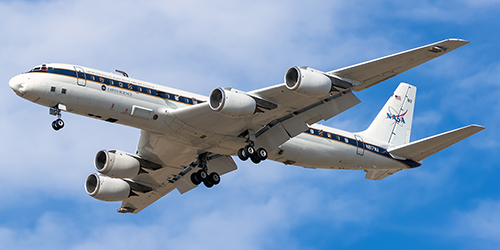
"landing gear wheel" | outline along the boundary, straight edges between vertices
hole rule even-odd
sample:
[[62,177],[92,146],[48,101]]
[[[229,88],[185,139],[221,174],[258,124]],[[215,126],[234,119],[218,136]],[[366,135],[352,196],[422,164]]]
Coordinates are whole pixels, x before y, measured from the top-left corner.
[[252,155],[250,158],[253,163],[256,164],[260,163],[261,160],[260,159],[258,155]]
[[197,174],[197,178],[201,181],[205,181],[207,179],[208,175],[206,171],[202,169],[200,170],[195,174]]
[[63,128],[64,126],[64,121],[62,119],[58,119],[52,122],[52,128],[57,131]]
[[255,154],[255,150],[252,146],[248,145],[246,146],[245,146],[243,150],[245,151],[245,155],[247,156],[251,156]]
[[214,185],[216,185],[220,183],[220,175],[215,172],[213,172],[208,176],[207,180]]
[[238,151],[238,156],[240,159],[240,160],[244,161],[248,160],[248,157],[245,152],[244,148],[240,148]]
[[259,148],[258,150],[257,148],[256,154],[261,161],[266,160],[268,156],[268,155],[267,151],[263,148]]
[[56,124],[56,121],[53,121],[52,124],[52,128],[57,131],[58,129],[59,131],[59,129]]
[[190,177],[191,181],[194,185],[198,185],[203,181],[198,178],[198,173],[196,172],[194,173],[192,173]]
[[204,180],[203,182],[206,187],[209,188],[213,187],[214,185],[214,184],[207,180]]

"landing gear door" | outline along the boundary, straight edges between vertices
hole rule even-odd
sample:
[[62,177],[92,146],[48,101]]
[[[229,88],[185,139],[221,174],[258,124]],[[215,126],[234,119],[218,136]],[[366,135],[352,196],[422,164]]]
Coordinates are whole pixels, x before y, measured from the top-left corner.
[[83,68],[76,66],[74,67],[76,72],[77,84],[80,86],[86,86],[86,76],[84,71]]
[[360,136],[356,135],[355,136],[356,141],[357,145],[357,149],[356,147],[357,153],[358,155],[363,156],[364,154],[364,142],[362,138]]

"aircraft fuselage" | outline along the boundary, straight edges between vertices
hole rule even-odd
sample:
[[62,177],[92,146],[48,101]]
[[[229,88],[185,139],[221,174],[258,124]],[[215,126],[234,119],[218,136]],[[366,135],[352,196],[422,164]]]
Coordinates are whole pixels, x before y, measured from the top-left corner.
[[[105,72],[84,67],[64,64],[43,64],[26,73],[13,77],[9,83],[11,88],[20,96],[28,100],[47,107],[57,107],[60,103],[65,107],[65,111],[113,123],[117,123],[156,133],[162,134],[175,141],[189,143],[197,147],[193,142],[204,136],[203,131],[199,131],[177,121],[169,115],[169,111],[205,102],[209,99],[204,96],[134,79],[120,75]],[[343,169],[359,170],[404,169],[418,167],[421,163],[400,159],[396,159],[387,152],[388,143],[376,142],[357,134],[315,124],[297,137],[292,138],[277,148],[269,152],[268,158],[282,163],[312,168]],[[236,155],[238,148],[243,147],[246,143],[244,139],[237,136],[220,135],[213,132],[198,145],[200,151],[208,151],[219,154]]]

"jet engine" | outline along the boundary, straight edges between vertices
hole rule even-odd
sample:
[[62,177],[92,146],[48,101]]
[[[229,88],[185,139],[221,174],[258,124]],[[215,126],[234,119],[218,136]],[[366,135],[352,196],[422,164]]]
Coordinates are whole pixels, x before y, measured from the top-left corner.
[[212,110],[216,111],[228,116],[237,118],[254,114],[257,108],[256,100],[250,96],[244,93],[239,92],[231,90],[227,90],[220,88],[215,88],[211,93],[209,99],[209,105]]
[[109,151],[105,150],[101,150],[96,154],[94,163],[97,170],[100,173],[107,176],[117,178],[132,178],[138,175],[140,170],[141,165],[139,160],[124,152],[117,150]]
[[122,179],[117,179],[108,177],[103,175],[96,174],[92,174],[87,177],[85,184],[86,193],[97,199],[104,201],[122,201],[126,199],[130,196],[131,192],[131,187],[127,182]]
[[326,96],[332,89],[332,83],[331,79],[322,72],[309,68],[304,68],[292,67],[286,72],[285,77],[285,83],[287,88],[298,93],[308,96]]

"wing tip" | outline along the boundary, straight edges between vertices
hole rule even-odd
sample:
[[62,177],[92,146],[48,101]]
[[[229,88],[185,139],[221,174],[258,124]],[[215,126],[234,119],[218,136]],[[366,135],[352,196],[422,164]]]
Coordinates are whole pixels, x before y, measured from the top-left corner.
[[450,39],[446,39],[445,41],[449,41],[456,42],[464,43],[465,44],[470,43],[470,41],[464,39],[456,38],[448,38]]
[[485,129],[486,129],[486,127],[481,125],[473,124],[469,125],[466,127],[472,128],[474,129],[474,133],[477,133]]

